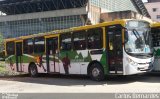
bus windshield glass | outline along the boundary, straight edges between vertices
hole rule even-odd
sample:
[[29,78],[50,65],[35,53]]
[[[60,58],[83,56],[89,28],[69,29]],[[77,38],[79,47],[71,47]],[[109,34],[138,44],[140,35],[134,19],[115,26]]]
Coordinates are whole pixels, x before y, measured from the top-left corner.
[[148,55],[152,54],[152,43],[151,32],[149,23],[144,21],[128,21],[126,26],[125,35],[125,51],[130,54],[138,55],[142,55],[141,54],[143,55],[146,54],[144,55],[148,54]]

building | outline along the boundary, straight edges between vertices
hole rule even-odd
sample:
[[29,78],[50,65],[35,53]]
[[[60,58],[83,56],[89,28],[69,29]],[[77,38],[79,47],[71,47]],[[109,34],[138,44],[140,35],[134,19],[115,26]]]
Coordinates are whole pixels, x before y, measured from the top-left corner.
[[145,7],[146,7],[150,15],[152,20],[158,22],[160,22],[160,0],[149,0],[147,1],[149,2],[145,3]]
[[0,20],[0,33],[2,33],[5,38],[9,38],[28,35],[32,34],[49,32],[55,30],[68,28],[73,27],[86,25],[91,24],[95,24],[99,23],[101,19],[102,13],[110,13],[129,10],[141,15],[144,17],[150,17],[150,16],[141,0],[0,0],[0,15],[1,13]]
[[148,3],[155,2],[159,2],[160,0],[148,0]]
[[141,19],[149,21],[147,22],[152,22],[152,20],[151,19],[140,14],[134,11],[128,10],[124,11],[120,11],[112,12],[102,13],[101,16],[101,22],[111,21],[115,19]]

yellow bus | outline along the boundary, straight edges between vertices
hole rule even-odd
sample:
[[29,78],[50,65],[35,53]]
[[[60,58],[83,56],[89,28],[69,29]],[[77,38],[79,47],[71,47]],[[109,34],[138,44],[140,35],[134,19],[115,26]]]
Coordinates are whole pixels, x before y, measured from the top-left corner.
[[143,20],[138,20],[125,19],[121,20],[117,20],[109,22],[102,23],[95,25],[84,26],[61,30],[54,31],[47,33],[43,33],[15,38],[5,40],[5,51],[7,68],[13,71],[18,72],[22,72],[29,73],[32,77],[36,77],[40,73],[47,73],[64,74],[69,75],[71,74],[86,75],[90,76],[91,79],[96,80],[102,80],[108,75],[131,75],[141,73],[148,71],[152,68],[153,58],[153,51],[151,47],[150,32],[150,23]]
[[160,65],[159,67],[160,61],[160,23],[153,23],[151,27],[152,36],[153,40],[154,53],[155,59],[153,67],[154,65],[153,70],[155,72],[156,72],[160,71]]

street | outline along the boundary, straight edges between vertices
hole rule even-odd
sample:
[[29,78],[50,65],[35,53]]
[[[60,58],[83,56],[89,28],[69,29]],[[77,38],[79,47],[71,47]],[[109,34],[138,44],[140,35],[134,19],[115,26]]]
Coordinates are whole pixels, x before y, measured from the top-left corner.
[[108,77],[105,81],[98,82],[90,80],[88,77],[82,76],[74,76],[54,75],[40,75],[40,77],[36,78],[32,78],[27,75],[18,76],[14,77],[4,77],[0,78],[0,93],[4,92],[17,93],[126,93],[149,93],[156,93],[160,92],[160,76],[159,74],[153,75],[146,74],[144,75],[125,76],[112,76]]

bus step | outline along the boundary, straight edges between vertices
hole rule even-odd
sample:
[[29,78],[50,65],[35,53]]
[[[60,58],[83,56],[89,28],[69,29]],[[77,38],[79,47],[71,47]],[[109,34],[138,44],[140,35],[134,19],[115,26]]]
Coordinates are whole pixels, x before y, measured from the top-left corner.
[[50,72],[47,74],[61,74],[58,72]]
[[111,75],[111,73],[107,75],[112,76],[122,75],[124,74],[114,74],[112,73]]

